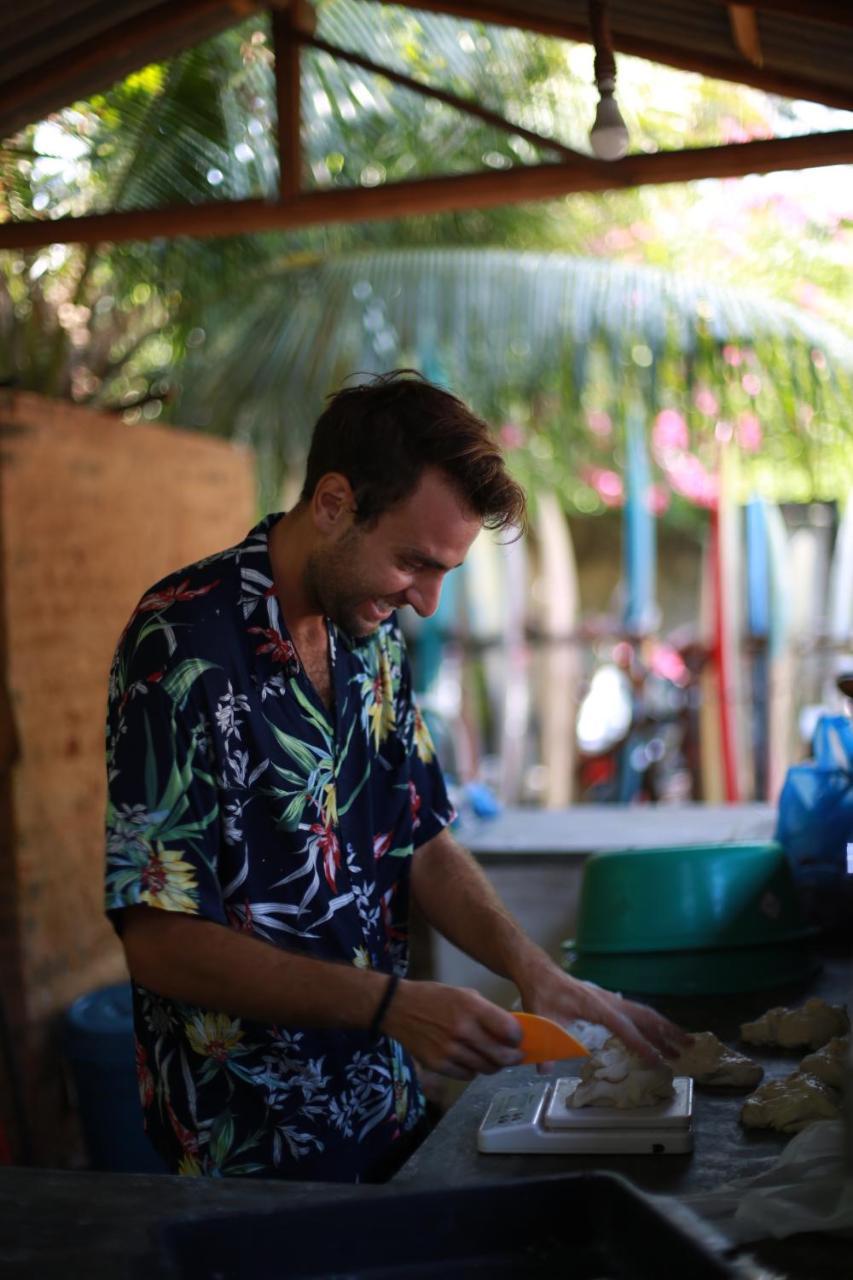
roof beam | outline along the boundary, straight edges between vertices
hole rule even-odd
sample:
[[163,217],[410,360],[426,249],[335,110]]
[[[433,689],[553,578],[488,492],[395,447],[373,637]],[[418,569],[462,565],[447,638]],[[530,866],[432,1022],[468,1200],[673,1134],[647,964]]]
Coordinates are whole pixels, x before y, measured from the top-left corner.
[[764,61],[762,52],[756,10],[748,4],[728,4],[729,21],[733,40],[738,51],[754,66],[761,67]]
[[0,86],[0,116],[6,136],[79,98],[115,82],[140,67],[139,45],[143,40],[150,46],[152,37],[157,37],[163,58],[193,46],[210,36],[236,23],[259,8],[255,0],[185,0],[181,3],[166,0],[155,8],[113,26],[109,30],[81,43],[66,53],[19,75]]
[[[853,110],[853,86],[829,86],[798,75],[755,67],[739,58],[721,56],[693,49],[676,49],[663,41],[623,32],[614,27],[611,16],[611,29],[615,51],[715,78],[746,85],[793,99],[804,99],[845,110]],[[540,17],[525,11],[520,0],[517,8],[498,8],[489,0],[416,0],[419,9],[497,25],[507,26],[582,43],[590,43],[590,31],[586,24],[565,19]],[[381,0],[382,3],[396,3],[398,0]]]
[[308,46],[359,67],[373,74],[379,75],[400,86],[441,102],[455,109],[475,117],[503,131],[520,136],[536,147],[553,151],[584,166],[598,163],[588,155],[574,150],[558,140],[539,134],[513,122],[474,101],[430,85],[344,48],[312,36],[302,36],[303,42]]
[[[844,27],[853,27],[853,8],[842,0],[745,0],[741,7],[748,7],[768,13],[787,15],[794,17],[806,17],[813,21],[819,21]],[[731,0],[718,0],[718,3],[728,5]]]
[[286,201],[246,200],[68,218],[0,224],[0,249],[31,249],[55,243],[99,243],[182,236],[213,237],[288,230],[313,225],[394,218],[557,198],[571,194],[715,178],[741,177],[750,174],[853,162],[853,130],[647,155],[631,155],[615,162],[597,161],[595,173],[568,162],[386,184],[371,188],[343,188],[304,192]]

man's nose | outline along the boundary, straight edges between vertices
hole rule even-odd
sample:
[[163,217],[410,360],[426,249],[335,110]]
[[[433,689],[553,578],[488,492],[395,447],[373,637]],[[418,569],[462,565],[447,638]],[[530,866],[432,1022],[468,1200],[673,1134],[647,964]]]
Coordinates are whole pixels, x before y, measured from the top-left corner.
[[412,585],[407,592],[407,603],[411,605],[421,617],[430,617],[436,612],[439,602],[442,584],[440,580],[422,580]]

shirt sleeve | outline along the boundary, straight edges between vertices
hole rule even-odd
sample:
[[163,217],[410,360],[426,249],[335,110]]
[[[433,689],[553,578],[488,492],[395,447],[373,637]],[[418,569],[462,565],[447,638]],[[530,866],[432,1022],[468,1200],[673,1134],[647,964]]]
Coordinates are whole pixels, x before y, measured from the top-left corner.
[[193,688],[206,665],[191,658],[175,661],[168,670],[146,674],[132,670],[117,688],[114,668],[107,722],[106,911],[119,932],[121,908],[139,904],[227,923],[217,871],[220,831],[218,793],[211,760],[210,736],[202,701],[193,698]]
[[401,635],[402,646],[401,671],[395,715],[406,755],[409,797],[412,813],[413,847],[417,848],[426,843],[452,822],[456,815],[448,794],[443,774],[429,730],[413,693],[411,668]]

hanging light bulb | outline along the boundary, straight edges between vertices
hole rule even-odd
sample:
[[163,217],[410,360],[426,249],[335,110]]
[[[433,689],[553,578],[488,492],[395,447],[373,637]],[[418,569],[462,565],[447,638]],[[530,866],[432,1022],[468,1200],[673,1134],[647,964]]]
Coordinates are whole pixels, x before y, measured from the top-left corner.
[[592,149],[599,158],[610,161],[622,158],[628,151],[629,134],[615,99],[616,67],[608,21],[603,0],[590,0],[590,25],[595,52],[594,71],[596,84],[600,97],[594,122],[589,136]]
[[603,160],[614,160],[622,158],[628,151],[629,134],[616,102],[613,90],[615,86],[607,88],[607,81],[599,81],[598,85],[600,96],[595,118],[589,137],[592,148],[596,155]]

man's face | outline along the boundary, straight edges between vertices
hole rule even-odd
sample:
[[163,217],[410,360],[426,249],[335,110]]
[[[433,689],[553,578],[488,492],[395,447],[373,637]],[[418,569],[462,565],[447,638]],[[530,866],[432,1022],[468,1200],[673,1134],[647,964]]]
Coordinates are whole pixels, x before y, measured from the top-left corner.
[[355,637],[368,635],[395,610],[409,604],[424,618],[436,612],[445,573],[462,563],[473,540],[482,528],[480,518],[464,506],[453,487],[437,469],[425,469],[413,494],[380,516],[374,525],[366,528],[351,521],[333,538],[327,539],[308,559],[305,584],[324,612],[340,627]]

